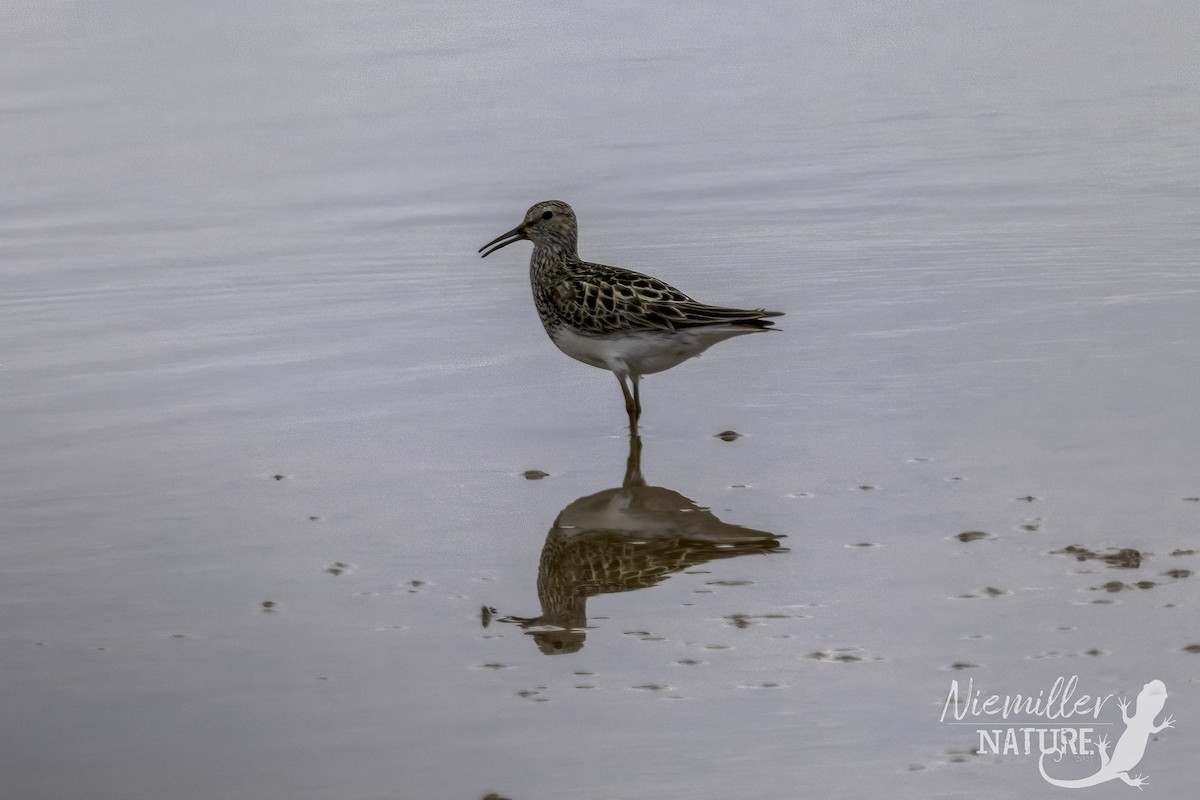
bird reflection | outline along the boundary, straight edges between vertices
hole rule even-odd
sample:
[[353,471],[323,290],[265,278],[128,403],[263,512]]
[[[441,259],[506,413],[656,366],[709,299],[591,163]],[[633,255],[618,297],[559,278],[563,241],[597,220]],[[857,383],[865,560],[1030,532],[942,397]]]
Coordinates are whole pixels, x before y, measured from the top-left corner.
[[641,589],[656,585],[669,575],[712,561],[754,553],[781,552],[780,536],[723,522],[710,511],[671,489],[647,485],[641,473],[641,438],[632,433],[623,485],[574,500],[560,512],[549,532],[540,557],[536,587],[543,614],[534,618],[507,617],[500,621],[518,623],[531,634],[543,654],[573,653],[583,648],[586,632],[586,602],[590,596]]

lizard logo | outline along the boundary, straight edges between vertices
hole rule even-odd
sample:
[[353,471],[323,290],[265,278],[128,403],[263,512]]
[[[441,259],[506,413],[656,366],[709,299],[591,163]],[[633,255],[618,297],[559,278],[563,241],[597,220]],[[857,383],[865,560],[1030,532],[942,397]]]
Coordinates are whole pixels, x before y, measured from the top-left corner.
[[1092,775],[1072,780],[1062,780],[1051,777],[1046,771],[1045,756],[1056,752],[1059,761],[1066,752],[1065,746],[1042,750],[1039,760],[1039,770],[1043,778],[1052,785],[1064,788],[1086,788],[1116,779],[1140,790],[1149,780],[1146,775],[1129,775],[1142,759],[1150,736],[1173,726],[1174,718],[1168,714],[1159,725],[1155,725],[1154,721],[1162,710],[1168,695],[1164,683],[1159,680],[1152,680],[1143,687],[1137,697],[1135,713],[1131,716],[1128,712],[1129,703],[1124,697],[1117,700],[1126,729],[1117,740],[1111,757],[1108,753],[1109,740],[1103,736],[1096,742],[1101,763],[1100,769]]

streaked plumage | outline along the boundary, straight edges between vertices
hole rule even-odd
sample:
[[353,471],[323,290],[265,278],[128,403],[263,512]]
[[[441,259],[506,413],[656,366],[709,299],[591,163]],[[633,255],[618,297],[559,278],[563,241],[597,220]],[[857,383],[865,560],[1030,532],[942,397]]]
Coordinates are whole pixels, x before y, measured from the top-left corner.
[[587,364],[612,371],[619,379],[633,429],[641,412],[638,383],[641,376],[669,369],[727,338],[766,330],[782,312],[728,308],[703,304],[661,280],[630,270],[582,261],[577,254],[578,229],[574,212],[567,203],[550,199],[531,206],[522,224],[479,249],[483,257],[514,242],[527,239],[535,243],[529,267],[535,305],[548,336],[564,353]]

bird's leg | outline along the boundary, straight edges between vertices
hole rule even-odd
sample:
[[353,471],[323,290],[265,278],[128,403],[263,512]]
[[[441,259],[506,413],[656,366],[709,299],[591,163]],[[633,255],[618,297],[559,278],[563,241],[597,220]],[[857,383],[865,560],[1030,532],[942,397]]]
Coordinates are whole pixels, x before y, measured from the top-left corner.
[[622,391],[625,402],[625,407],[627,412],[631,417],[634,413],[634,408],[635,402],[626,382],[626,378],[623,374],[615,373]]
[[638,412],[636,395],[637,389],[637,382],[634,378],[634,393],[631,393],[626,380],[626,375],[619,373],[614,373],[618,380],[624,397],[626,409],[629,419],[631,433],[636,433]]
[[633,389],[633,417],[635,422],[639,419],[642,410],[640,401],[639,386],[639,376],[635,374],[631,376],[631,380]]

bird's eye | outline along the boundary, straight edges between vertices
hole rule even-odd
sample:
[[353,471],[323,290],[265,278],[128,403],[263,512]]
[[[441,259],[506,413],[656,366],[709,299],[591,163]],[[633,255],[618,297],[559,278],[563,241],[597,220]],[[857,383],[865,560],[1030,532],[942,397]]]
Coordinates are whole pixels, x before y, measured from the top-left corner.
[[550,220],[553,216],[553,211],[546,211],[540,216],[544,220]]

